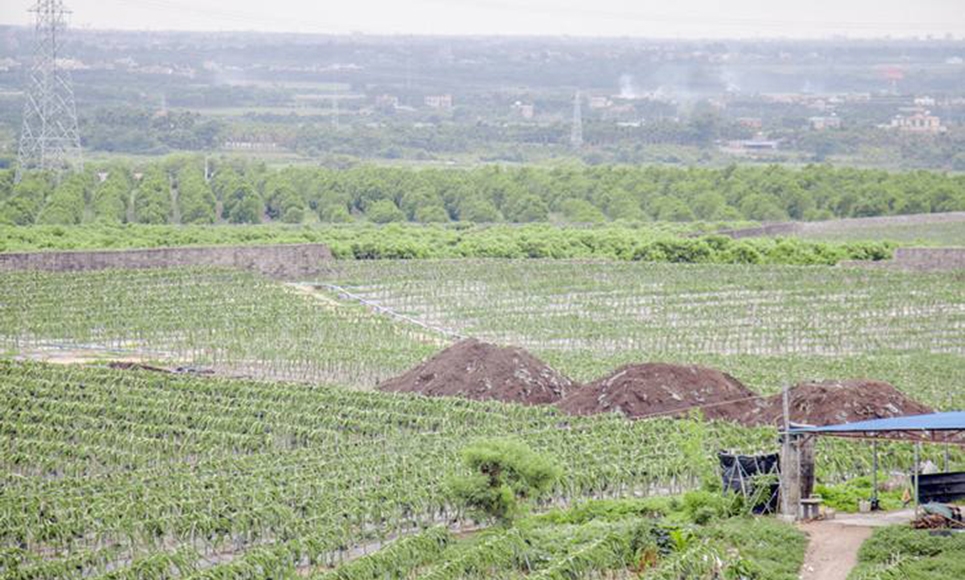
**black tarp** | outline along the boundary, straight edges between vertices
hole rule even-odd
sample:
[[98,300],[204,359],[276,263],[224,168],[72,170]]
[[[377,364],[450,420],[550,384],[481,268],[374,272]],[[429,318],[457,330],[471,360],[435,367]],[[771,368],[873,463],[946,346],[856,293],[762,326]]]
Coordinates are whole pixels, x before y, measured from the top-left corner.
[[758,489],[757,476],[779,473],[779,454],[755,455],[739,455],[721,452],[718,455],[721,468],[723,489],[743,494],[746,498],[759,498],[757,505],[753,505],[753,512],[759,514],[776,512],[778,507],[779,483],[776,478],[768,483],[768,489],[762,491]]
[[950,473],[919,474],[918,491],[918,500],[920,504],[932,502],[943,503],[948,503],[965,498],[965,472],[954,472]]

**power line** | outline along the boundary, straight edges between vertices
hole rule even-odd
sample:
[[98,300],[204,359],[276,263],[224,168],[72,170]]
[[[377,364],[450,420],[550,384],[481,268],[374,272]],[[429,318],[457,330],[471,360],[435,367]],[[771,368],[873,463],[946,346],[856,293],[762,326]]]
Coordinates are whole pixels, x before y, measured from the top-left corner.
[[62,0],[38,0],[30,10],[35,14],[35,27],[33,61],[28,74],[22,128],[18,150],[18,166],[15,179],[19,183],[24,170],[33,169],[61,171],[73,165],[80,167],[82,163],[81,150],[74,95],[69,72],[59,64],[61,39],[66,27],[67,11]]
[[574,97],[572,126],[571,130],[570,143],[574,149],[580,149],[583,144],[583,132],[582,109],[582,98],[581,94],[578,90]]

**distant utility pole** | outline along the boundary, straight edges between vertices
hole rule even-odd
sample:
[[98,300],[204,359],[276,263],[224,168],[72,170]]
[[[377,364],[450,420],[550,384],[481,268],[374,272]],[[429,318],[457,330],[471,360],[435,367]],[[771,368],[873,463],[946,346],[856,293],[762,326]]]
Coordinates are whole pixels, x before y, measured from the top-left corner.
[[15,179],[19,183],[25,170],[35,169],[60,171],[73,165],[79,167],[83,166],[74,95],[69,72],[60,66],[62,37],[67,27],[66,16],[70,13],[65,9],[63,0],[37,0],[30,11],[35,13],[35,24],[33,60],[28,74],[22,128],[18,150],[18,166]]
[[575,149],[581,148],[583,144],[582,100],[581,93],[577,91],[574,98],[573,111],[573,118],[570,139],[571,146]]

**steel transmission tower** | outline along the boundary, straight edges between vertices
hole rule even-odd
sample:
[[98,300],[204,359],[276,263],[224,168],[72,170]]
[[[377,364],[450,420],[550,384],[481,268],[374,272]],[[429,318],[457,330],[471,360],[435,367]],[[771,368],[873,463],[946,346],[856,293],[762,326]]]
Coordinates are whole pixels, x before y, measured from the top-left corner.
[[67,11],[62,0],[37,0],[30,11],[35,13],[35,39],[32,64],[28,74],[22,128],[18,151],[17,182],[26,169],[61,170],[74,165],[79,167],[82,163],[81,150],[74,95],[69,72],[59,66],[61,43],[67,24]]
[[573,118],[570,139],[571,146],[575,149],[581,148],[583,144],[582,102],[582,100],[580,92],[576,92],[574,99],[573,112]]

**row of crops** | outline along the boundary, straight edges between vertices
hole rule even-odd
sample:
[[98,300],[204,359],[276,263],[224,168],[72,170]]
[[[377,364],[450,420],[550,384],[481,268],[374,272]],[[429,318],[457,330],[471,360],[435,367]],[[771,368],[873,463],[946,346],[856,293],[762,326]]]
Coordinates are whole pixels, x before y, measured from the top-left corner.
[[347,556],[352,547],[376,544],[426,525],[458,519],[441,488],[442,478],[458,466],[458,450],[474,437],[514,435],[560,462],[566,474],[552,494],[554,503],[581,496],[643,495],[691,486],[709,467],[710,450],[737,445],[756,449],[769,443],[767,433],[689,422],[685,428],[668,421],[630,423],[617,418],[572,419],[544,409],[367,393],[330,387],[176,376],[168,374],[0,361],[0,395],[6,403],[0,411],[0,568],[0,576],[18,578],[68,578],[129,571],[132,578],[141,562],[178,560],[204,578],[259,565],[262,558],[273,558],[292,569],[332,564]]
[[[626,421],[618,417],[572,418],[544,408],[394,395],[321,386],[209,378],[2,360],[0,370],[0,506],[0,576],[12,578],[162,578],[173,570],[188,578],[280,578],[338,565],[426,527],[464,520],[448,502],[442,481],[459,466],[459,449],[479,437],[512,436],[526,441],[534,450],[554,458],[564,469],[548,503],[559,504],[581,497],[647,496],[685,489],[714,477],[714,452],[719,449],[762,450],[774,446],[774,432],[687,420]],[[866,469],[869,457],[846,443],[821,446],[819,465],[825,478]],[[883,446],[884,469],[911,461],[909,446]]]
[[372,301],[469,335],[539,350],[592,351],[602,355],[625,351],[760,355],[847,355],[918,352],[965,354],[965,298],[960,274],[920,274],[813,267],[725,266],[556,261],[479,261],[427,261],[361,262],[339,264],[338,283]]
[[0,350],[16,353],[67,351],[81,349],[206,366],[239,374],[335,382],[347,385],[369,386],[405,370],[438,347],[439,339],[385,318],[372,316],[365,309],[313,297],[248,272],[212,269],[175,269],[169,270],[109,271],[82,273],[9,272],[0,279]]
[[346,292],[435,327],[500,343],[523,345],[569,376],[584,382],[603,375],[621,364],[651,360],[704,364],[729,372],[759,392],[770,393],[787,384],[811,379],[865,377],[888,381],[920,401],[945,410],[965,405],[965,393],[953,387],[965,381],[965,300],[960,273],[915,274],[837,268],[643,264],[611,262],[466,260],[458,261],[387,261],[342,263],[314,289],[282,285],[245,272],[211,269],[190,269],[72,273],[9,273],[0,278],[0,352],[33,356],[80,355],[127,357],[206,367],[233,374],[323,382],[366,388],[408,369],[446,344],[448,336],[397,318],[386,317],[346,297]]
[[965,295],[961,273],[913,273],[817,267],[640,264],[587,261],[462,261],[341,262],[336,273],[323,282],[365,300],[450,331],[496,342],[523,345],[572,378],[586,382],[606,374],[619,365],[654,360],[711,366],[730,373],[759,392],[771,393],[799,381],[867,377],[890,382],[910,396],[942,410],[965,407],[965,393],[958,386],[965,382]]

